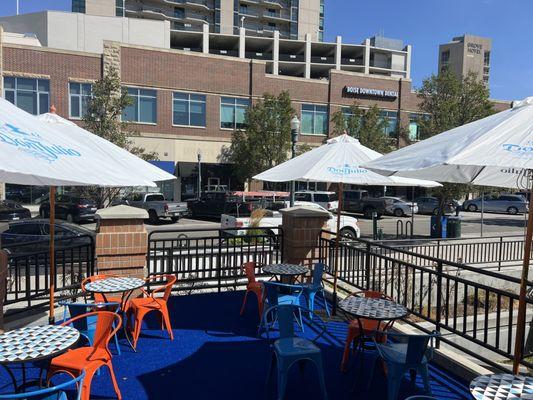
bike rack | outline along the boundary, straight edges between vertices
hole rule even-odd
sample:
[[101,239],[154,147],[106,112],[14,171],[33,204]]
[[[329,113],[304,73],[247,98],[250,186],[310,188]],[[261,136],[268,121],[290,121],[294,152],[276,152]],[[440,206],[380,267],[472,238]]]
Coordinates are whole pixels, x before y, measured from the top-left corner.
[[[413,226],[412,221],[406,221],[405,226],[403,220],[398,219],[396,223],[396,238],[399,239],[404,239],[408,238],[408,234],[412,239],[413,235]],[[405,228],[405,234],[404,231],[404,226]]]

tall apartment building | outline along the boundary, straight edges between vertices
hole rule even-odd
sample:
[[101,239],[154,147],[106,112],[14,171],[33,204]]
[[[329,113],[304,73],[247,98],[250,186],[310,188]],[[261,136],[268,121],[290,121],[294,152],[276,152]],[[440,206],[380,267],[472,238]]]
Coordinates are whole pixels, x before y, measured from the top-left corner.
[[72,0],[72,11],[91,15],[112,16],[161,20],[166,20],[170,22],[172,30],[202,32],[204,24],[208,24],[210,31],[214,33],[231,34],[239,34],[239,28],[244,27],[248,36],[261,36],[272,37],[275,31],[279,31],[280,37],[288,39],[304,39],[306,34],[311,34],[313,40],[323,41],[324,19],[324,0]]
[[490,72],[491,39],[466,34],[462,36],[453,38],[451,42],[439,45],[439,73],[445,69],[449,69],[454,72],[456,76],[461,77],[465,76],[469,72],[474,72],[488,87]]

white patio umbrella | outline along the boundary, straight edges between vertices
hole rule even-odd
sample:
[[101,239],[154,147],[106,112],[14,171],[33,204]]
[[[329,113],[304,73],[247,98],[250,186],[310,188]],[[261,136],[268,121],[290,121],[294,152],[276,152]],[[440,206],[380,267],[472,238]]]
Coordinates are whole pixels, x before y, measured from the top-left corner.
[[[300,181],[326,182],[339,184],[339,204],[337,212],[337,233],[340,230],[340,218],[342,206],[343,184],[367,185],[376,186],[412,186],[431,187],[442,186],[438,183],[433,181],[398,177],[390,178],[361,167],[363,163],[379,158],[381,154],[364,146],[357,140],[346,134],[327,140],[327,143],[276,166],[253,177],[258,180],[275,182]],[[336,296],[337,280],[338,256],[335,260],[334,283],[334,292]],[[336,247],[338,254],[339,235],[336,234]]]
[[18,184],[51,186],[50,199],[50,319],[54,318],[54,290],[55,262],[54,258],[55,186],[102,186],[117,187],[140,186],[156,186],[155,181],[175,179],[174,176],[158,170],[152,165],[134,156],[112,144],[70,123],[60,123],[59,117],[50,116],[42,117],[57,122],[47,123],[15,106],[4,99],[0,98],[0,182]]
[[[533,164],[533,96],[522,101],[513,103],[513,108],[448,131],[386,155],[381,158],[365,164],[368,168],[389,175],[428,179],[435,179],[441,182],[449,182],[508,187],[522,187],[522,181],[528,182],[527,188],[533,191],[531,187]],[[522,353],[522,343],[524,334],[526,305],[525,301],[533,230],[533,212],[530,207],[526,236],[524,259],[521,279],[517,334],[515,340],[515,352],[513,370],[517,372]]]

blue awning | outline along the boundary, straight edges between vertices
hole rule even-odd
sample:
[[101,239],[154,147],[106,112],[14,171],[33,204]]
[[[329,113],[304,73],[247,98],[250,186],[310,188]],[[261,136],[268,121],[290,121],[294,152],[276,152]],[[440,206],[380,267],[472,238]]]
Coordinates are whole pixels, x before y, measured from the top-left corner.
[[164,171],[174,175],[175,169],[175,162],[171,161],[150,160],[148,162]]

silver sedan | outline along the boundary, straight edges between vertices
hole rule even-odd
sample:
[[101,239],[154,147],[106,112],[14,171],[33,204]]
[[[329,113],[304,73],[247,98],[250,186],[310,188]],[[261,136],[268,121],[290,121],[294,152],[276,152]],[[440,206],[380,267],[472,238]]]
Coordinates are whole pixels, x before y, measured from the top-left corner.
[[386,210],[387,214],[393,215],[399,217],[410,215],[418,213],[418,207],[417,203],[407,202],[399,198],[393,197],[382,197],[387,200],[386,205],[387,203]]
[[[528,213],[528,203],[523,196],[515,195],[501,195],[499,196],[485,196],[483,203],[483,209],[485,212],[506,213],[513,215],[520,213]],[[463,209],[472,212],[481,211],[482,207],[481,197],[474,199],[465,201],[463,204]]]

